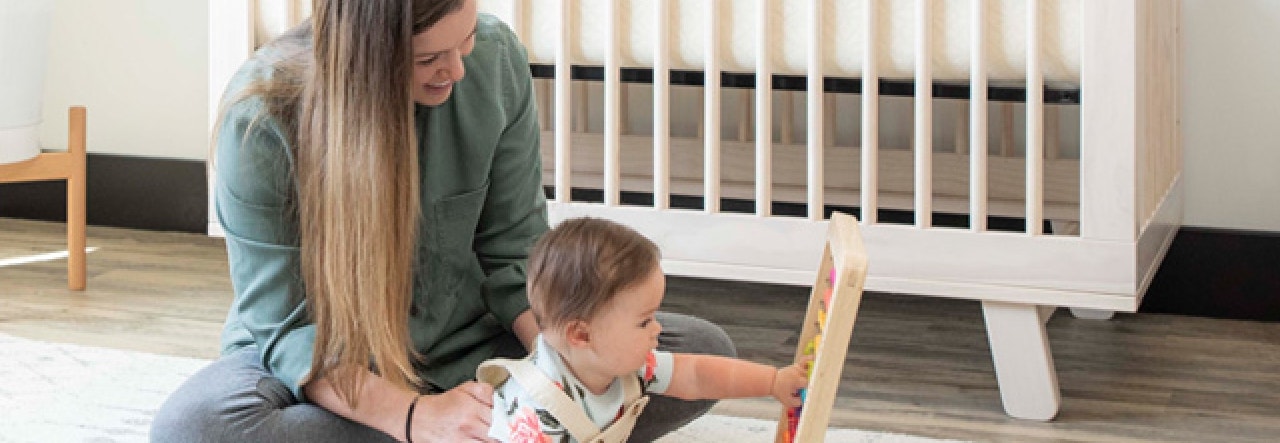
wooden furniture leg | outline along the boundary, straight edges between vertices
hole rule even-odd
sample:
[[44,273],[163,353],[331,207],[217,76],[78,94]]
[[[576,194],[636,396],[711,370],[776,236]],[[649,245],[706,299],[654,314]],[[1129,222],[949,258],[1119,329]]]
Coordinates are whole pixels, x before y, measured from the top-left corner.
[[1012,417],[1035,420],[1050,420],[1057,414],[1060,403],[1060,393],[1044,321],[1052,313],[1035,305],[989,301],[982,301],[982,307],[999,387],[1005,412]]
[[67,207],[68,289],[80,291],[86,288],[86,242],[85,238],[86,222],[86,109],[80,105],[69,109],[69,135],[67,152],[42,153],[27,161],[0,165],[0,183],[58,180],[67,180]]
[[68,264],[68,286],[70,290],[81,291],[86,287],[86,195],[87,168],[86,139],[86,107],[78,106],[69,110],[69,127],[68,150],[71,155],[68,161],[67,196]]

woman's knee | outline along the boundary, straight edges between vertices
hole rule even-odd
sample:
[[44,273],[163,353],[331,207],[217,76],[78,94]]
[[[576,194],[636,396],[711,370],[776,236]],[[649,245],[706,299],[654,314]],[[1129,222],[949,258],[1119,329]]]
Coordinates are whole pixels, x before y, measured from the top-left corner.
[[256,352],[249,356],[236,354],[226,356],[194,374],[168,397],[156,413],[151,426],[151,442],[196,442],[237,441],[234,431],[257,428],[256,422],[266,421],[274,413],[297,402],[282,382],[271,376],[256,363]]
[[700,318],[676,313],[658,312],[658,321],[663,325],[663,332],[659,338],[661,350],[671,352],[707,354],[736,357],[736,348],[728,334],[720,326]]

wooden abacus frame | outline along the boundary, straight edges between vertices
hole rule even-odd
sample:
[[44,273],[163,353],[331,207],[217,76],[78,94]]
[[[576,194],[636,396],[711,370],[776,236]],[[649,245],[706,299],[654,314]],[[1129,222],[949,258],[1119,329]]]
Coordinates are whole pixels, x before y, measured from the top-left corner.
[[87,179],[86,162],[86,108],[82,106],[74,106],[69,109],[69,132],[67,152],[56,152],[42,153],[29,160],[8,164],[0,164],[0,183],[60,180],[67,180],[68,284],[69,290],[83,291],[86,286],[86,183]]
[[[775,439],[775,443],[823,441],[838,388],[853,327],[858,313],[867,272],[867,258],[857,219],[851,215],[836,212],[830,217],[826,242],[814,285],[813,285],[794,360],[798,363],[810,358],[805,348],[821,333],[812,355],[812,368],[795,434],[789,439],[788,408],[783,408]],[[826,300],[827,289],[831,290],[830,301]]]

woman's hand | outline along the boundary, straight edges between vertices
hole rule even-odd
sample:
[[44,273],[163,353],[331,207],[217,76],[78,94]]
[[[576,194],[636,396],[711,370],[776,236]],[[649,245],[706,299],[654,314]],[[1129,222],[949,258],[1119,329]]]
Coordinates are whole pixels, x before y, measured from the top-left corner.
[[801,399],[798,392],[809,384],[803,362],[778,369],[775,375],[771,392],[774,397],[786,407],[797,407],[801,405]]
[[489,385],[477,382],[467,382],[442,394],[424,396],[418,399],[412,419],[412,442],[419,443],[473,441],[492,441],[488,436],[491,416],[493,388]]

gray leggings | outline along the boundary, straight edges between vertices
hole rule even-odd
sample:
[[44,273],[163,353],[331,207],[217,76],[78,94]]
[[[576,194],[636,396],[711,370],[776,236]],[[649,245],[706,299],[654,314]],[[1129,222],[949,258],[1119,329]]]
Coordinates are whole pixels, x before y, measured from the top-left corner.
[[[256,347],[249,347],[224,356],[193,375],[168,398],[157,413],[151,428],[151,441],[195,443],[210,442],[396,442],[391,436],[333,414],[314,404],[298,402],[283,383],[266,371],[260,363]],[[659,349],[670,352],[736,356],[732,342],[721,328],[702,319],[678,314],[659,312],[657,318],[664,328],[659,338]],[[685,401],[663,396],[653,396],[633,431],[630,441],[649,442],[677,429],[707,412],[715,401]]]

